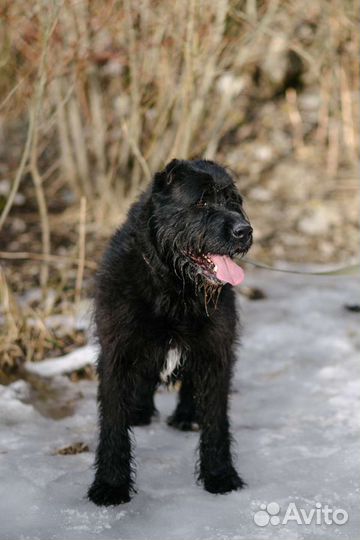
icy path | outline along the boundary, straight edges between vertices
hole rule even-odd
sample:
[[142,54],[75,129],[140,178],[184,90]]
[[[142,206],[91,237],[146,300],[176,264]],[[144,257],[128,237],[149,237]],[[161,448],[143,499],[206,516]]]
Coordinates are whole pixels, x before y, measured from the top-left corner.
[[[130,504],[115,508],[99,509],[85,500],[84,495],[93,475],[91,468],[96,440],[95,384],[90,382],[73,384],[62,378],[55,379],[67,399],[74,402],[75,414],[58,421],[43,417],[27,403],[28,384],[20,381],[8,387],[0,387],[0,540],[26,539],[57,540],[120,539],[128,540],[263,539],[340,538],[353,540],[359,536],[359,475],[360,315],[343,310],[343,303],[360,302],[360,287],[357,279],[276,277],[258,272],[246,282],[264,288],[269,298],[255,302],[241,300],[245,328],[232,397],[231,419],[236,440],[238,468],[249,487],[243,491],[220,497],[208,494],[195,484],[193,474],[198,433],[183,434],[166,427],[164,420],[173,407],[175,396],[164,391],[158,393],[157,404],[162,416],[151,427],[135,429],[138,492]],[[343,525],[300,525],[295,522],[282,523],[286,508],[291,501],[307,512],[319,504],[347,510],[350,519]],[[260,504],[271,502],[280,504],[280,524],[261,527],[254,524],[254,513],[260,510]],[[92,451],[71,456],[53,455],[53,451],[77,441],[88,443]]]

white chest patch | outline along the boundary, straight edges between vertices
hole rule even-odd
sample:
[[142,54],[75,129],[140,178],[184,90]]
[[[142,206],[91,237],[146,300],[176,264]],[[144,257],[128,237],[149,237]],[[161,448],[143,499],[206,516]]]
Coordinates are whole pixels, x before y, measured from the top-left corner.
[[176,368],[176,367],[180,365],[181,357],[181,351],[176,347],[175,347],[168,350],[165,362],[164,367],[160,374],[160,377],[163,382],[167,382],[168,379]]

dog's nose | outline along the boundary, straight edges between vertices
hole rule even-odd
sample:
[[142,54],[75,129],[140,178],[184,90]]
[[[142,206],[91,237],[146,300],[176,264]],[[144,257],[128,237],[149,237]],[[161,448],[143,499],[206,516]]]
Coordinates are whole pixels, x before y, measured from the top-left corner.
[[246,242],[250,239],[253,231],[252,227],[248,224],[244,223],[239,223],[235,224],[232,230],[232,235],[237,239],[245,243]]

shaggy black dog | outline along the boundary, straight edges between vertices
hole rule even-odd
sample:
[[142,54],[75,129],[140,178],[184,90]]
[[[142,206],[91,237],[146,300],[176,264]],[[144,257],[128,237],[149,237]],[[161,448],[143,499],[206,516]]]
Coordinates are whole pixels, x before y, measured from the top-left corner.
[[129,502],[133,490],[133,459],[130,439],[132,426],[149,424],[155,412],[154,393],[160,383],[182,380],[178,405],[168,421],[169,425],[181,430],[192,430],[197,423],[201,430],[200,445],[199,478],[208,492],[225,493],[245,486],[232,464],[228,414],[228,395],[234,356],[233,351],[237,322],[233,286],[243,280],[243,271],[231,260],[235,255],[245,253],[252,244],[252,229],[243,209],[241,197],[227,171],[216,163],[204,160],[185,161],[173,159],[162,172],[156,174],[150,187],[131,208],[126,223],[115,233],[107,249],[97,276],[95,304],[95,319],[101,352],[98,358],[100,426],[100,438],[97,450],[95,479],[87,495],[97,505],[111,505]]

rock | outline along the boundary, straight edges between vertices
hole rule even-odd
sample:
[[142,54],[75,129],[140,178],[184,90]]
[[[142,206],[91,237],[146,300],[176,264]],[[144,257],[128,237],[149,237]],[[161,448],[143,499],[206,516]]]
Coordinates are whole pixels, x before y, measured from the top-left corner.
[[302,232],[314,236],[327,233],[333,227],[339,224],[340,218],[338,212],[329,205],[325,206],[321,206],[319,205],[309,209],[303,218],[298,222],[298,229]]

